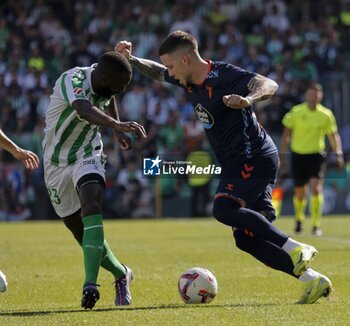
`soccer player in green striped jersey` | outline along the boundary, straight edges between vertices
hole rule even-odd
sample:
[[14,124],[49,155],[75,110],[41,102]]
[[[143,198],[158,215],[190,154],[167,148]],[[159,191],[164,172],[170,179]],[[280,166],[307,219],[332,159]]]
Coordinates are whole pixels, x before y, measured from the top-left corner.
[[124,132],[132,132],[137,137],[147,137],[144,128],[136,122],[120,122],[114,96],[121,93],[130,82],[132,74],[132,70],[128,61],[121,55],[115,52],[107,52],[100,57],[97,63],[89,67],[76,67],[65,72],[59,77],[54,86],[46,116],[45,136],[43,142],[44,172],[45,181],[51,201],[56,212],[63,220],[65,224],[82,247],[84,256],[85,278],[83,288],[82,307],[86,309],[92,309],[99,297],[99,292],[97,288],[97,279],[100,266],[111,272],[115,279],[116,296],[115,305],[127,305],[131,303],[131,296],[129,287],[132,276],[132,270],[120,263],[113,254],[104,238],[102,215],[102,205],[105,183],[105,158],[101,136],[98,130],[99,126],[112,128],[116,139],[124,150],[130,149],[131,144],[130,139]]

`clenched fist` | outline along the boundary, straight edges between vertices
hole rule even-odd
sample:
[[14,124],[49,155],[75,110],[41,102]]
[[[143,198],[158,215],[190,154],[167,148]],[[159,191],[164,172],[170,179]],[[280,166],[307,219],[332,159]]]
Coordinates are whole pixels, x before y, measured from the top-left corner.
[[132,49],[132,43],[127,41],[121,41],[117,43],[114,48],[114,51],[118,52],[124,56],[128,61],[131,55]]
[[233,94],[229,95],[226,95],[222,98],[225,105],[231,108],[236,109],[240,109],[248,107],[251,105],[253,101],[251,97],[243,97],[239,95]]

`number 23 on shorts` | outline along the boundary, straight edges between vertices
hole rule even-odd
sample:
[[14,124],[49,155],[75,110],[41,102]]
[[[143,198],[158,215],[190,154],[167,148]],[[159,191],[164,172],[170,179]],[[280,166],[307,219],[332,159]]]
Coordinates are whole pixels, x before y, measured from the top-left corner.
[[56,189],[54,188],[48,188],[48,192],[51,202],[52,202],[58,205],[61,204],[61,200]]

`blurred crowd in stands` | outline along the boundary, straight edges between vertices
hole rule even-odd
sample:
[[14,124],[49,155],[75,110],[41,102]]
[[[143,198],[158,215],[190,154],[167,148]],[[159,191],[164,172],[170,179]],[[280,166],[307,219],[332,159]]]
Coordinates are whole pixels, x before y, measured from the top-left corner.
[[[63,71],[74,66],[88,66],[95,62],[101,53],[111,50],[120,39],[132,41],[134,55],[159,61],[157,50],[161,40],[170,32],[179,29],[189,31],[198,39],[200,50],[205,58],[230,62],[243,68],[272,78],[280,85],[275,97],[255,108],[261,123],[277,142],[282,131],[281,118],[294,105],[302,101],[305,84],[313,79],[325,85],[325,105],[334,110],[343,136],[344,152],[350,153],[350,119],[344,121],[342,112],[348,109],[342,100],[332,99],[331,94],[338,94],[345,82],[350,83],[346,73],[350,68],[350,1],[306,0],[238,0],[234,1],[212,0],[159,0],[155,1],[141,0],[118,1],[114,0],[19,0],[15,1],[3,0],[0,5],[0,127],[21,146],[32,150],[40,155],[45,115],[54,82]],[[165,84],[148,80],[135,72],[132,83],[119,102],[119,110],[122,120],[135,120],[145,125],[149,137],[143,141],[135,140],[134,151],[121,152],[108,130],[102,130],[108,162],[107,172],[106,213],[107,217],[154,216],[154,181],[142,177],[141,157],[152,157],[157,153],[174,154],[185,159],[191,152],[208,149],[201,124],[195,117],[193,109],[181,92]],[[43,181],[42,170],[32,173],[27,172],[5,152],[0,152],[0,220],[31,218],[48,218],[54,214],[49,204]],[[163,181],[163,196],[176,196],[179,192],[190,194],[191,188],[184,180],[168,179]],[[341,190],[346,191],[347,183]]]

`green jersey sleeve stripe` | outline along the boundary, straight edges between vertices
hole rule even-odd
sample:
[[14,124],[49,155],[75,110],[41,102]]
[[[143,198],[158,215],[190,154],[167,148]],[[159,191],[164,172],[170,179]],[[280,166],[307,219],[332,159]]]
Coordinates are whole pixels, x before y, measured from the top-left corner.
[[67,74],[68,73],[64,73],[62,76],[61,81],[61,90],[64,98],[67,103],[70,104],[69,101],[67,93],[66,84],[65,86],[65,81]]
[[81,147],[86,136],[91,128],[92,127],[88,124],[86,125],[85,125],[83,129],[73,144],[68,154],[68,164],[70,164],[74,163],[77,159],[77,152]]
[[93,133],[90,140],[88,145],[86,147],[85,145],[84,151],[85,155],[84,153],[84,158],[86,158],[90,156],[91,156],[93,150],[92,143],[93,139],[95,138],[97,133],[98,127],[95,127],[93,131]]
[[51,158],[51,163],[56,166],[60,165],[59,164],[59,155],[62,147],[64,143],[72,133],[77,125],[80,121],[77,117],[76,117],[63,132],[60,140],[55,147],[54,151]]
[[56,125],[55,130],[55,135],[59,129],[66,119],[74,112],[74,108],[70,106],[67,106],[63,111],[60,116]]

